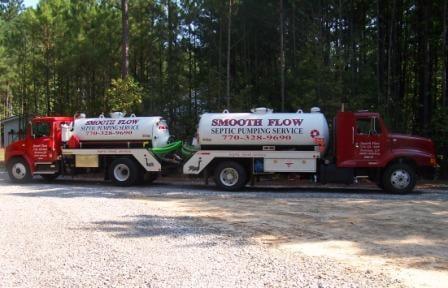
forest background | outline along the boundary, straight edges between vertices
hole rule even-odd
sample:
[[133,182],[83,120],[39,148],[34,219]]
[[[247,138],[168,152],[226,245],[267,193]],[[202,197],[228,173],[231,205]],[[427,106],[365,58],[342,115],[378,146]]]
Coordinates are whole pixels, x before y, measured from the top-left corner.
[[14,114],[28,118],[37,115],[72,115],[78,110],[94,116],[114,110],[123,110],[140,115],[161,115],[169,120],[171,130],[179,138],[193,136],[199,115],[206,111],[218,112],[227,109],[238,112],[261,106],[292,112],[318,105],[330,120],[345,102],[349,110],[367,109],[381,112],[391,130],[430,137],[435,141],[443,174],[447,174],[448,140],[448,31],[447,0],[200,0],[42,0],[34,7],[25,8],[22,0],[0,0],[0,119]]

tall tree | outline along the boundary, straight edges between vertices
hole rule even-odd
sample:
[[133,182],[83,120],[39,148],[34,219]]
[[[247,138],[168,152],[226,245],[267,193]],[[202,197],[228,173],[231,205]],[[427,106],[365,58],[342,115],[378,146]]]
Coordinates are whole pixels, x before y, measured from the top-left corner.
[[283,0],[279,0],[279,11],[280,43],[280,81],[281,83],[280,87],[281,103],[281,111],[285,113],[285,61],[284,40],[284,26],[283,15],[284,11],[283,6]]
[[231,52],[231,39],[232,19],[232,0],[229,0],[228,5],[228,12],[227,39],[227,59],[226,80],[226,105],[227,109],[230,109],[230,72]]
[[129,15],[128,0],[121,0],[122,20],[122,62],[121,75],[123,79],[127,77],[129,74]]

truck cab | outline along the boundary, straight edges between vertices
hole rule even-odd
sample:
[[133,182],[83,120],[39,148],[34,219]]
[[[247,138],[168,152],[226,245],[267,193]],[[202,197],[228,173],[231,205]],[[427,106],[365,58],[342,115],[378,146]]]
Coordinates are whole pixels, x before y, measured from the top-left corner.
[[408,192],[414,188],[416,176],[425,176],[432,173],[436,164],[435,148],[431,139],[416,136],[390,133],[379,113],[363,111],[359,112],[338,112],[334,122],[335,155],[337,167],[352,169],[355,176],[367,176],[381,187],[389,191],[398,192]]
[[73,121],[73,117],[37,117],[28,123],[25,139],[13,143],[5,148],[5,161],[10,178],[14,181],[28,180],[34,175],[42,175],[43,178],[50,179],[57,177],[59,173],[58,161],[61,156],[61,124],[65,123],[69,123]]

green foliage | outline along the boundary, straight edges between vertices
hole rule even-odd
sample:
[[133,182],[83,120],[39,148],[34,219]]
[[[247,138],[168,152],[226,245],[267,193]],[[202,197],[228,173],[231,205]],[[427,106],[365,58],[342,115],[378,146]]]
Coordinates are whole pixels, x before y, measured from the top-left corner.
[[448,107],[441,107],[434,111],[432,120],[431,125],[431,132],[432,138],[436,145],[437,150],[443,155],[448,156],[448,149],[445,148],[448,147]]
[[124,79],[120,78],[112,80],[110,88],[106,90],[104,101],[104,108],[106,112],[122,111],[123,112],[135,112],[139,110],[139,106],[142,102],[143,94],[143,88],[131,77],[127,77]]
[[[192,136],[200,114],[205,111],[246,111],[257,106],[271,107],[278,111],[280,107],[280,32],[279,1],[263,0],[232,0],[230,59],[230,107],[226,107],[228,0],[129,0],[129,71],[132,78],[119,80],[121,63],[121,19],[120,2],[116,0],[41,0],[36,8],[24,8],[21,0],[11,0],[0,4],[0,118],[9,113],[31,115],[71,115],[78,110],[93,116],[111,110],[127,110],[147,115],[161,115],[168,119],[173,133],[179,137]],[[448,126],[447,111],[448,99],[443,99],[443,74],[447,48],[443,38],[446,1],[386,0],[320,1],[298,0],[283,2],[285,69],[285,105],[287,112],[319,106],[330,119],[344,102],[350,110],[369,109],[381,112],[393,130],[425,134],[435,138],[439,152],[448,150],[448,144],[442,130]]]

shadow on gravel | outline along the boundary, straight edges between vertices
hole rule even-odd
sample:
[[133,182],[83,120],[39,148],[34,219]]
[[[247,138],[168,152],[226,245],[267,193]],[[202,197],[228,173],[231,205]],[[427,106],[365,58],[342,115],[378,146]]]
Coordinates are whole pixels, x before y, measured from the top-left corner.
[[[381,257],[384,261],[407,267],[428,270],[448,271],[448,198],[447,191],[422,190],[406,195],[390,195],[374,189],[357,190],[352,188],[344,189],[273,187],[249,188],[243,192],[223,192],[215,190],[214,186],[159,183],[149,186],[121,188],[100,182],[82,182],[63,179],[51,184],[36,181],[26,185],[17,186],[17,192],[8,194],[19,197],[39,197],[72,198],[84,197],[130,199],[141,199],[161,209],[174,212],[180,217],[162,218],[156,215],[141,215],[136,218],[93,223],[93,227],[85,228],[111,233],[114,237],[130,238],[164,236],[173,237],[209,235],[228,235],[233,239],[257,240],[267,245],[278,246],[286,245],[305,253],[313,250],[328,254]],[[15,185],[1,180],[0,186],[10,185],[9,189]]]
[[207,237],[208,241],[199,241],[202,239],[196,239],[194,247],[199,247],[206,248],[214,246],[221,238],[231,239],[234,245],[249,245],[248,240],[240,237],[230,230],[219,229],[209,225],[200,218],[187,216],[183,217],[162,217],[155,215],[138,215],[130,217],[125,217],[125,220],[119,221],[101,221],[90,223],[92,227],[84,228],[81,230],[96,231],[111,233],[114,237],[121,238],[163,237],[177,238],[180,237],[193,237],[197,238],[203,236],[215,236],[213,240]]

